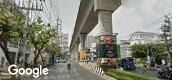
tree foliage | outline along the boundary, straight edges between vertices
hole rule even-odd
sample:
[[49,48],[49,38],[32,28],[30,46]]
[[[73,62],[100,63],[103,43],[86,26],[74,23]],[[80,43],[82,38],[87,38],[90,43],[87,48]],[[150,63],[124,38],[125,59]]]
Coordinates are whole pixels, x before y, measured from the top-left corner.
[[142,44],[135,44],[131,46],[132,56],[138,58],[142,58],[146,57],[147,53],[146,50],[147,52],[146,46]]
[[147,55],[147,51],[151,57],[153,54],[154,56],[157,57],[164,55],[165,55],[165,53],[166,49],[165,44],[161,43],[156,43],[154,44],[145,44],[147,45],[143,44],[135,44],[131,46],[131,49],[133,57],[140,58],[145,58]]
[[18,38],[19,40],[22,34],[22,30],[21,30],[23,27],[24,23],[24,19],[22,18],[18,15],[13,13],[10,7],[3,5],[1,5],[0,8],[0,46],[4,53],[9,63],[9,64],[13,64],[14,62],[15,61],[11,60],[10,55],[7,44],[9,40],[17,41]]
[[58,42],[54,41],[55,42],[51,41],[53,42],[48,43],[46,47],[46,51],[52,54],[58,55],[60,52],[61,54],[60,50],[61,52],[61,48]]
[[42,20],[39,18],[38,17],[37,21],[33,22],[31,25],[30,40],[29,38],[31,45],[32,43],[35,49],[34,54],[34,66],[36,66],[38,58],[41,57],[42,59],[42,55],[41,52],[49,42],[51,38],[55,37],[55,34],[57,34],[56,30],[53,28],[49,26],[51,25],[47,25],[43,24]]

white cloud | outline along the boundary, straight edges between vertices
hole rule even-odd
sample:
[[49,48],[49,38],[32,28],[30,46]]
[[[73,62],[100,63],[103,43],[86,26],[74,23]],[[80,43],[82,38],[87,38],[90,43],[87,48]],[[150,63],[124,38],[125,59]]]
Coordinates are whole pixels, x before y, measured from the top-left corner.
[[[170,0],[123,0],[123,2],[120,8],[113,13],[113,25],[114,31],[119,33],[119,38],[120,38],[124,39],[128,37],[122,38],[122,36],[125,36],[131,34],[131,33],[136,31],[142,27],[143,27],[148,24],[154,21],[160,17],[171,12],[172,8],[172,1]],[[144,31],[148,31],[159,32],[159,28],[161,25],[159,21],[159,24],[157,24],[152,27],[148,29],[144,29]]]
[[[131,34],[131,33],[136,31],[142,27],[152,22],[162,16],[169,13],[170,12],[172,12],[172,0],[122,0],[122,4],[119,8],[119,9],[114,12],[113,15],[113,31],[118,33],[120,34],[118,35],[121,40],[122,36],[125,36]],[[69,0],[59,0],[59,5],[61,9],[61,14],[63,21],[63,31],[69,33],[70,39],[71,39],[73,31],[73,27],[74,28],[79,5],[79,2],[77,2],[81,0],[67,1]],[[146,29],[143,30],[145,31],[147,31],[160,32],[158,31],[161,25],[160,23],[159,23],[150,28]],[[93,35],[98,35],[99,33],[99,28],[98,26],[92,30],[90,34]]]

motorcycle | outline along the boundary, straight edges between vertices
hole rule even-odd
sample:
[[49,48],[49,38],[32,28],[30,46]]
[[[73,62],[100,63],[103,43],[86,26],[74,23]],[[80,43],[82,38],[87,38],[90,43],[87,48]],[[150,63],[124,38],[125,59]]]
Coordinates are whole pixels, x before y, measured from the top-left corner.
[[172,70],[169,69],[171,68],[167,68],[166,66],[166,68],[159,70],[157,76],[159,77],[157,78],[163,79],[172,80]]

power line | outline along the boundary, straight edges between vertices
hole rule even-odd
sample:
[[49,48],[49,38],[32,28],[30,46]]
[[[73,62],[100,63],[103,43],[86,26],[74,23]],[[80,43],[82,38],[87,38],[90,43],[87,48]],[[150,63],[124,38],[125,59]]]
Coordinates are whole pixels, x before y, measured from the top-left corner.
[[52,11],[49,10],[47,5],[45,1],[44,4],[47,10],[44,11],[48,11],[48,13],[50,17],[50,23],[53,22],[51,21],[52,17],[50,12]]
[[59,5],[57,2],[58,1],[54,1],[56,2],[57,10],[55,10],[58,16],[59,19],[60,17],[60,12],[58,4]]
[[[45,15],[47,20],[49,20],[49,24],[51,21],[51,16],[49,15],[52,15],[45,10],[43,10],[43,14]],[[44,6],[43,5],[44,9],[49,8],[45,6]],[[45,2],[44,1],[44,3],[45,3]]]
[[[136,31],[132,32],[135,33],[133,32],[138,32],[146,28],[150,28],[154,26],[152,25],[156,24],[154,23],[159,24],[157,22],[163,18],[165,16],[163,16],[159,18],[149,24],[145,26],[144,26]],[[120,38],[129,37],[130,35],[130,34],[122,37]],[[166,15],[172,15],[170,12],[169,14]],[[131,34],[132,34],[132,33],[131,32]]]
[[61,17],[59,7],[58,5],[60,5],[56,2],[58,1],[54,1],[57,3],[55,3],[57,7],[57,11],[58,17],[59,19]]
[[[146,28],[148,28],[153,27],[153,23],[154,25],[155,23],[165,17],[163,16],[159,18],[147,25],[138,30],[133,32],[134,34],[134,32],[138,32]],[[129,37],[130,35],[130,34],[122,37],[120,38]],[[166,14],[169,16],[172,15],[171,11],[170,13]],[[151,25],[152,25],[152,26],[151,27]],[[132,34],[132,33],[131,32],[131,34]]]
[[[43,8],[42,15],[44,17],[44,19],[49,21],[49,24],[51,22],[51,16],[50,16],[51,14],[49,12],[47,12],[48,11],[48,7],[47,8],[45,4],[43,5],[43,2],[41,2],[41,6]],[[44,3],[46,3],[44,2]],[[47,10],[46,10],[47,9]]]
[[[50,6],[52,11],[54,15],[54,16],[53,18],[57,17],[56,16],[58,14],[56,14],[52,4],[52,0],[51,1],[49,0],[50,2]],[[54,21],[55,20],[56,20],[55,18]]]
[[152,27],[155,23],[159,22],[163,17],[161,17],[156,20],[147,25],[136,31],[137,32],[143,30],[143,29]]
[[42,16],[46,18],[49,22],[50,24],[51,20],[49,17],[48,18],[46,11],[45,13],[44,11]]

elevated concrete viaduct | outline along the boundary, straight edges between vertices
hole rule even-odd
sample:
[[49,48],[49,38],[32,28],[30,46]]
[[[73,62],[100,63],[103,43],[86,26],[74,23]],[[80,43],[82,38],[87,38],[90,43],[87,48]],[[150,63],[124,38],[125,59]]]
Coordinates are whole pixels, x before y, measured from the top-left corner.
[[112,14],[121,4],[121,0],[81,0],[79,9],[76,22],[75,25],[74,31],[73,33],[71,42],[70,47],[70,51],[72,51],[72,53],[77,53],[79,43],[81,43],[81,49],[84,49],[85,47],[85,43],[86,37],[98,23],[101,28],[101,34],[112,34]]

